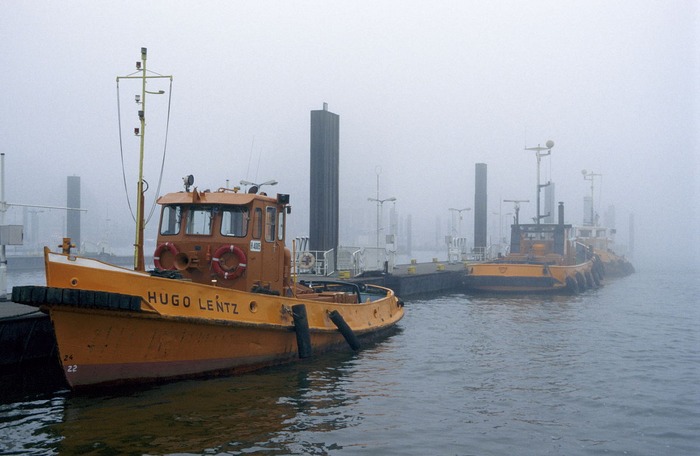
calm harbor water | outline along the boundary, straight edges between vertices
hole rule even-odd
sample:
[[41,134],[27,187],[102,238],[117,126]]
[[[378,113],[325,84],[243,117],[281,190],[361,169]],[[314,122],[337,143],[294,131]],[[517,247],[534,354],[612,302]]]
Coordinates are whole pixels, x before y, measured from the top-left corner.
[[[384,340],[357,353],[339,353],[238,377],[209,379],[89,394],[72,394],[58,384],[38,385],[16,392],[11,387],[0,390],[0,454],[249,454],[544,455],[700,455],[700,284],[696,273],[640,271],[632,276],[608,282],[605,287],[576,296],[498,297],[452,294],[406,299],[406,314],[397,331]],[[18,377],[26,383],[46,375],[44,368]],[[31,283],[29,276],[10,278],[10,285]]]

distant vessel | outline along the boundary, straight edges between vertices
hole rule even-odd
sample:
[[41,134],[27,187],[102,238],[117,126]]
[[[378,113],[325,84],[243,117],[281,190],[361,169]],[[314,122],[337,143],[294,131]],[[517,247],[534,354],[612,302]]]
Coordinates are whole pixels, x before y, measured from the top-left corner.
[[588,226],[587,225],[574,227],[573,233],[577,241],[591,247],[595,255],[601,260],[602,270],[605,277],[621,277],[629,275],[635,272],[635,268],[630,261],[626,259],[624,255],[619,255],[613,251],[614,242],[613,238],[614,230],[599,226]]
[[[290,211],[289,194],[267,195],[254,185],[244,194],[238,188],[198,191],[191,175],[184,179],[184,191],[166,194],[157,200],[162,209],[154,261],[157,270],[145,272],[143,254],[143,181],[139,180],[134,270],[70,254],[70,241],[64,242],[63,254],[44,249],[47,286],[14,287],[13,301],[37,306],[50,315],[55,331],[60,359],[68,384],[74,388],[116,384],[148,382],[208,374],[237,373],[307,357],[314,353],[349,346],[358,350],[361,340],[383,336],[403,317],[403,305],[389,288],[340,282],[328,283],[298,283],[292,270],[290,249],[285,246],[287,215]],[[145,106],[146,49],[142,47],[142,99]],[[138,114],[144,128],[144,111]]]
[[598,224],[599,218],[595,212],[594,197],[595,193],[594,188],[595,177],[602,177],[602,175],[584,170],[582,172],[584,179],[591,181],[590,209],[586,211],[586,215],[582,226],[574,226],[573,233],[577,241],[591,247],[596,256],[601,260],[604,274],[608,277],[621,277],[626,276],[635,272],[635,268],[630,261],[626,259],[624,255],[618,255],[614,250],[614,241],[615,229],[602,226]]
[[465,287],[471,291],[498,292],[564,292],[575,293],[590,288],[600,286],[602,280],[600,262],[596,260],[591,249],[579,242],[572,240],[572,226],[564,223],[564,204],[559,202],[558,215],[558,223],[541,223],[541,219],[547,216],[540,215],[540,191],[542,187],[550,184],[540,185],[540,161],[542,156],[550,155],[554,142],[548,141],[545,147],[525,148],[536,152],[537,162],[537,215],[534,224],[519,224],[519,206],[516,200],[516,213],[514,223],[511,227],[510,253],[493,260],[468,264],[466,270]]
[[500,292],[562,292],[575,293],[601,285],[602,278],[599,260],[595,262],[592,251],[581,243],[571,240],[571,225],[563,224],[563,203],[559,204],[559,224],[519,224],[517,218],[511,229],[510,253],[491,261],[469,264],[465,281],[466,289],[473,291]]

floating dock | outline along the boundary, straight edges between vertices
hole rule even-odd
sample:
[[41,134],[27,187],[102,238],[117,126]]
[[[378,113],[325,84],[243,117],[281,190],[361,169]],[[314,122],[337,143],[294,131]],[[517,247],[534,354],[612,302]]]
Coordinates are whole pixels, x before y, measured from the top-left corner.
[[466,268],[469,263],[460,262],[456,263],[440,262],[432,262],[428,263],[414,263],[407,265],[398,265],[394,267],[391,273],[366,273],[362,276],[351,279],[352,281],[383,286],[392,289],[397,296],[404,299],[408,297],[422,294],[441,293],[462,290],[466,274]]
[[52,326],[48,316],[33,307],[15,303],[10,301],[0,301],[0,366],[19,364],[55,356],[57,352],[56,344]]

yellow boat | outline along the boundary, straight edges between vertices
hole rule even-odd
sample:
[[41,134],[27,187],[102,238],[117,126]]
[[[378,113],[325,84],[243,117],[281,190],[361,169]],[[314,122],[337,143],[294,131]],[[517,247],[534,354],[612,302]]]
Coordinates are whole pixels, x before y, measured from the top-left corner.
[[541,223],[542,219],[549,216],[540,214],[541,188],[551,184],[540,184],[540,165],[542,157],[550,155],[554,142],[550,140],[544,145],[524,149],[536,152],[537,164],[537,212],[534,224],[519,224],[519,203],[530,200],[505,200],[515,203],[515,222],[511,227],[511,237],[509,253],[494,260],[470,264],[466,268],[465,287],[470,291],[501,292],[563,292],[576,293],[589,288],[600,286],[602,280],[600,262],[593,254],[592,249],[572,239],[572,226],[564,223],[564,204],[559,202],[558,213],[558,223]]
[[[49,314],[54,327],[60,359],[68,384],[74,388],[129,383],[139,383],[214,374],[233,374],[300,359],[332,349],[358,349],[363,341],[388,334],[403,316],[403,304],[389,288],[340,282],[314,284],[296,280],[291,263],[292,253],[285,244],[287,216],[290,212],[289,195],[268,196],[255,185],[245,194],[237,188],[203,192],[193,187],[193,176],[187,176],[184,191],[160,196],[161,216],[153,271],[145,272],[143,252],[143,198],[139,198],[134,269],[122,268],[94,259],[75,256],[70,253],[70,240],[65,240],[62,254],[44,248],[47,287],[13,287],[13,300],[39,307]],[[142,94],[145,100],[145,49],[142,49],[144,88]],[[142,195],[143,182],[140,178],[137,191]]]
[[613,242],[611,234],[614,230],[595,225],[585,225],[580,227],[574,227],[574,235],[577,241],[593,249],[594,254],[600,259],[602,267],[602,274],[607,277],[623,277],[634,273],[635,269],[631,262],[623,255],[618,255],[613,249]]
[[[590,209],[584,218],[582,226],[574,227],[574,236],[578,241],[592,248],[594,253],[601,261],[603,274],[609,277],[621,277],[629,275],[636,271],[630,261],[623,255],[618,255],[614,250],[614,238],[617,230],[598,225],[599,216],[596,212],[594,203],[595,191],[595,178],[602,179],[602,174],[586,170],[582,170],[583,178],[591,182],[591,191],[589,199]],[[584,200],[584,208],[586,203]]]
[[465,281],[466,288],[471,291],[494,292],[560,292],[575,293],[601,285],[602,279],[599,260],[595,258],[591,250],[582,244],[570,239],[571,225],[563,224],[563,206],[560,202],[560,224],[513,224],[511,228],[511,238],[510,253],[491,261],[469,264]]

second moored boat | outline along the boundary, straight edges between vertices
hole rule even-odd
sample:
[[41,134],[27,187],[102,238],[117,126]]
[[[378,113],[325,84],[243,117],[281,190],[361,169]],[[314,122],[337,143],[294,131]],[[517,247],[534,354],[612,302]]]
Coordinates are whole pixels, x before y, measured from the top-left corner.
[[510,253],[493,260],[468,265],[465,283],[467,290],[493,292],[565,292],[574,293],[601,285],[602,277],[599,260],[593,256],[592,250],[583,244],[570,239],[571,225],[564,224],[564,212],[563,203],[559,204],[559,224],[519,224],[517,218],[511,229]]

